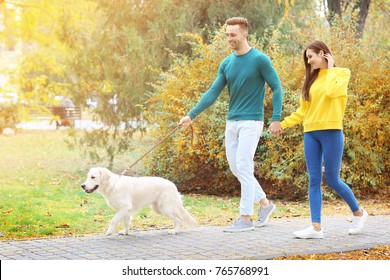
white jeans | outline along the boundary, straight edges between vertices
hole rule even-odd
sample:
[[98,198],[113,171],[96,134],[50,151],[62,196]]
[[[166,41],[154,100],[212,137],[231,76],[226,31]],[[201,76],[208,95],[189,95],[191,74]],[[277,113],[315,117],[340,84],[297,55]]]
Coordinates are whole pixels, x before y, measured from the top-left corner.
[[254,156],[264,124],[262,121],[253,121],[249,120],[239,121],[235,121],[227,120],[226,125],[225,136],[226,154],[229,165],[232,172],[238,179],[241,185],[240,215],[252,215],[254,211],[254,202],[258,203],[262,199],[267,196],[254,176]]

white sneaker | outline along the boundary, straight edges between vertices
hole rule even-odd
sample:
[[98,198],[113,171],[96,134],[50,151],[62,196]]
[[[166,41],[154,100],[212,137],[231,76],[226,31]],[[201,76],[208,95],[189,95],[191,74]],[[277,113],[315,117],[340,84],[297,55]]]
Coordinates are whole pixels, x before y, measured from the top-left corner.
[[319,231],[315,231],[313,226],[310,226],[310,227],[303,230],[293,232],[293,235],[298,238],[305,239],[322,239],[323,237],[323,233],[322,229]]
[[368,216],[368,213],[363,209],[362,208],[363,214],[363,215],[359,217],[360,216],[353,216],[352,224],[348,232],[348,234],[352,235],[355,234],[359,233],[363,228],[364,226],[364,224]]

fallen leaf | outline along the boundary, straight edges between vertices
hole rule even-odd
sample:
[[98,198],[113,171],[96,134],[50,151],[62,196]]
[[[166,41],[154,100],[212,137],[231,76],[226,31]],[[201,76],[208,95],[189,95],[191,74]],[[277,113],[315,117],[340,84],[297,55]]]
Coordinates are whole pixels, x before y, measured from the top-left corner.
[[2,212],[5,214],[9,214],[13,212],[15,210],[13,209],[9,209],[9,210]]
[[60,225],[55,227],[58,228],[70,228],[70,225],[66,224],[62,224]]

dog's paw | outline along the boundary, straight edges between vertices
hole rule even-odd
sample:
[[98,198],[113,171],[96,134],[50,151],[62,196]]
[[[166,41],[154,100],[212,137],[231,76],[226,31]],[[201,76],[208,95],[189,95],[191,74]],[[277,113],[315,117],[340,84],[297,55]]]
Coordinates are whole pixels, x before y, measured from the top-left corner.
[[110,230],[109,230],[104,234],[107,236],[111,235],[115,232]]
[[178,232],[178,230],[170,230],[169,229],[168,234],[172,235],[176,235]]
[[128,233],[129,235],[128,230],[121,230],[120,232],[119,230],[119,235],[128,235]]

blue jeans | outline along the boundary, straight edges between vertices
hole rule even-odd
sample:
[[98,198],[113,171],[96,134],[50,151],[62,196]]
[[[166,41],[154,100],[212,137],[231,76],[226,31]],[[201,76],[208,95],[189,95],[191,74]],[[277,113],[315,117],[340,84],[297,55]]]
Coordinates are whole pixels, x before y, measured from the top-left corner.
[[254,211],[254,202],[258,203],[262,199],[267,196],[254,176],[254,156],[264,124],[262,121],[253,121],[249,120],[239,121],[234,121],[228,120],[226,124],[225,137],[226,154],[230,169],[240,182],[241,186],[240,215],[252,215]]
[[351,189],[341,180],[339,175],[340,173],[342,157],[344,146],[344,133],[340,130],[321,130],[304,133],[304,149],[307,167],[309,175],[309,198],[312,223],[321,223],[322,197],[322,192],[321,188],[322,178],[322,163],[324,161],[326,181],[329,187],[336,191],[339,196],[348,204],[352,212],[355,212],[359,210],[359,205]]

